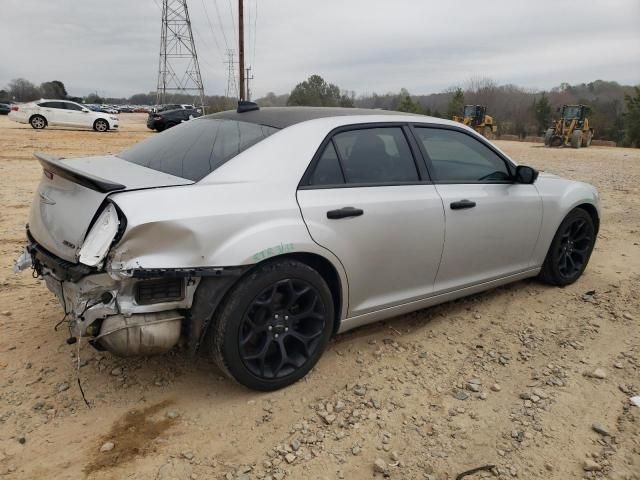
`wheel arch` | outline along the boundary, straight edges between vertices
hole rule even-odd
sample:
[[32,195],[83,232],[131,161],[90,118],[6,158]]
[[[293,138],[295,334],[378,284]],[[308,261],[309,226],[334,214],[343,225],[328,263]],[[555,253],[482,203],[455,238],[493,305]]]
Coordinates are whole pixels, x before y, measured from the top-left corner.
[[35,117],[40,117],[44,119],[46,127],[47,125],[48,127],[48,121],[46,117],[40,113],[34,113],[29,116],[28,123],[31,124],[32,119]]
[[596,235],[598,234],[600,225],[600,219],[598,211],[594,205],[589,203],[582,203],[577,205],[572,209],[580,208],[586,211],[590,216],[594,224]]
[[334,305],[334,318],[333,335],[338,332],[346,311],[346,298],[348,301],[348,290],[336,266],[327,258],[317,253],[305,252],[291,252],[267,258],[245,268],[240,275],[229,277],[224,276],[203,278],[197,288],[189,314],[191,324],[189,330],[189,349],[193,353],[199,350],[201,344],[211,325],[211,321],[220,307],[226,300],[235,286],[260,266],[269,263],[291,259],[301,262],[317,271],[326,282],[331,292]]
[[92,128],[95,129],[98,121],[102,121],[106,122],[107,126],[107,131],[111,129],[111,124],[109,120],[105,118],[101,117],[99,117],[95,119],[92,125]]
[[344,290],[340,276],[335,266],[326,258],[316,253],[302,252],[294,252],[292,253],[283,255],[275,258],[291,258],[307,265],[317,271],[323,278],[329,287],[334,305],[334,324],[333,335],[338,332],[342,319],[342,310],[344,299]]

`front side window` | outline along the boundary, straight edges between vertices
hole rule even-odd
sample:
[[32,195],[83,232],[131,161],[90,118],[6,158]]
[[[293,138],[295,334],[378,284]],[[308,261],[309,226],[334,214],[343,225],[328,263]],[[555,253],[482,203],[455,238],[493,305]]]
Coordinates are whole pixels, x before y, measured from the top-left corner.
[[276,132],[276,128],[251,123],[204,117],[181,125],[154,136],[122,152],[118,157],[133,163],[165,173],[194,181],[200,180],[235,156]]
[[401,127],[382,127],[353,130],[336,134],[333,139],[344,175],[346,183],[352,184],[371,183],[397,183],[418,181],[419,177],[413,157],[406,138]]
[[460,183],[497,182],[508,181],[512,178],[505,161],[483,143],[462,132],[443,129],[417,127],[415,131],[419,140],[424,147],[431,163],[431,174],[435,182],[444,183]]

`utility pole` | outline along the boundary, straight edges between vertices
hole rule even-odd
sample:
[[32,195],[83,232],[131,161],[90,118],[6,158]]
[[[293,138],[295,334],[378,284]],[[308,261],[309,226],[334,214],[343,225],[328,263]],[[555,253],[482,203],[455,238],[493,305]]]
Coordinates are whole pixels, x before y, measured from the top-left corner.
[[160,53],[157,82],[156,106],[167,103],[167,95],[172,93],[191,95],[198,100],[193,102],[204,108],[204,89],[187,6],[187,0],[163,0]]
[[239,13],[238,15],[239,21],[239,86],[240,90],[239,95],[241,101],[246,100],[245,91],[245,76],[244,53],[244,12],[243,6],[244,0],[239,0]]

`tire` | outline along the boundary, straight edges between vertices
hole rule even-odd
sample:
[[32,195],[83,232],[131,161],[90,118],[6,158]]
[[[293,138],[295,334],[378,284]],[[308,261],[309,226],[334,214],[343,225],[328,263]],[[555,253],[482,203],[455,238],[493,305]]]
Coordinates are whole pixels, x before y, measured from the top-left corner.
[[333,331],[335,314],[333,300],[328,286],[319,273],[307,265],[294,260],[270,261],[257,267],[234,286],[213,316],[206,340],[212,358],[224,373],[246,387],[262,391],[273,391],[289,385],[304,377],[317,362],[327,345]]
[[109,124],[106,120],[102,119],[97,119],[94,123],[93,128],[95,131],[100,132],[107,132],[109,129]]
[[482,133],[484,137],[488,139],[492,139],[493,134],[492,133],[492,128],[489,126],[485,126]]
[[163,131],[167,128],[164,124],[158,124],[155,128],[155,130],[159,133]]
[[582,142],[581,146],[584,148],[588,148],[591,145],[593,136],[593,132],[591,130],[589,131],[588,131],[586,135],[583,135]]
[[576,130],[572,133],[570,143],[571,141],[571,147],[576,149],[580,148],[583,141],[583,134],[581,130]]
[[555,147],[553,148],[561,147],[565,144],[564,143],[563,137],[554,134],[550,140],[550,147]]
[[546,146],[550,146],[553,135],[555,130],[553,128],[549,128],[546,132],[544,138],[544,145]]
[[580,208],[576,208],[567,215],[559,227],[550,246],[541,271],[539,277],[543,282],[557,286],[564,286],[574,283],[583,273],[587,265],[594,247],[596,236],[595,226],[591,217],[586,211]]
[[180,123],[172,122],[171,122],[166,125],[166,129],[168,129],[174,127]]
[[43,129],[47,126],[47,122],[45,118],[43,116],[39,115],[35,115],[31,117],[29,122],[34,129]]

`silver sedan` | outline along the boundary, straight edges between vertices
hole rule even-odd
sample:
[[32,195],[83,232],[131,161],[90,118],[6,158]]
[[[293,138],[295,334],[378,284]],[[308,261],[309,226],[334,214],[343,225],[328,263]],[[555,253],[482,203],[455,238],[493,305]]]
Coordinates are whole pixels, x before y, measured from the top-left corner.
[[315,365],[332,335],[369,323],[441,303],[532,276],[559,287],[576,281],[587,267],[599,227],[599,197],[593,186],[543,173],[517,163],[471,129],[449,121],[422,116],[370,110],[326,108],[263,108],[244,103],[237,111],[222,112],[191,121],[145,141],[116,156],[64,159],[37,154],[44,171],[29,216],[26,253],[17,261],[17,269],[32,268],[59,298],[73,337],[88,337],[93,347],[123,356],[164,353],[181,342],[191,354],[205,348],[225,373],[250,388],[272,391],[300,379]]

